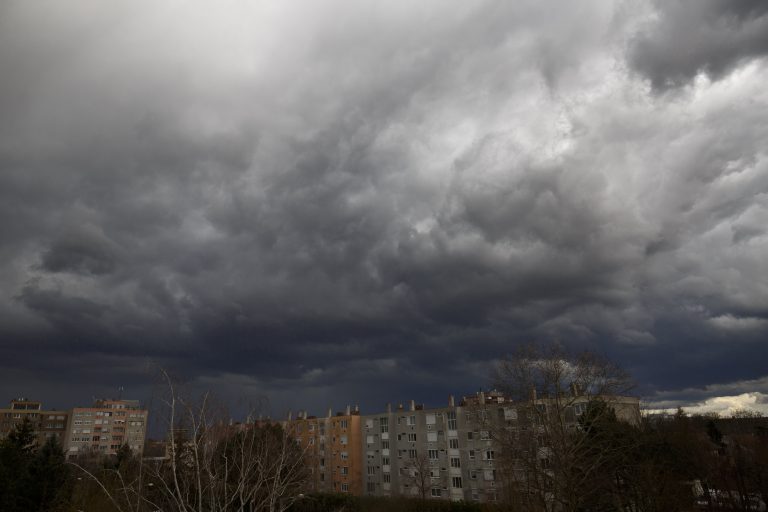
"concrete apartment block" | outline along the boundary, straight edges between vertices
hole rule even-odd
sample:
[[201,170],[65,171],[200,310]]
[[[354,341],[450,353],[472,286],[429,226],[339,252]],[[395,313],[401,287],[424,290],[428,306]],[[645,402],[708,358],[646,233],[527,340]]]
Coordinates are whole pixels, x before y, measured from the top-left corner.
[[[457,405],[451,396],[447,407],[426,409],[412,400],[408,406],[388,407],[385,413],[361,416],[361,448],[365,463],[363,475],[364,494],[382,496],[410,496],[436,499],[493,502],[498,500],[503,490],[502,474],[499,467],[501,448],[492,438],[494,431],[519,428],[528,423],[520,406],[497,392],[493,391],[463,398]],[[600,397],[615,410],[618,419],[636,424],[639,420],[639,399],[632,397]],[[579,415],[586,409],[591,397],[577,396],[573,398],[572,416],[569,421],[576,422]],[[534,399],[537,405],[545,406],[551,398]]]
[[7,437],[9,433],[15,429],[17,425],[28,419],[32,425],[37,438],[37,444],[42,445],[51,437],[57,438],[60,444],[64,445],[66,440],[66,434],[69,412],[60,410],[43,410],[42,402],[29,400],[25,398],[19,398],[11,401],[8,409],[0,409],[0,439]]
[[334,415],[330,409],[326,417],[308,416],[306,412],[300,412],[295,420],[289,416],[284,426],[297,438],[305,453],[305,463],[310,471],[309,492],[348,493],[361,496],[363,490],[362,483],[361,431],[359,411],[348,406],[345,412],[339,412]]
[[456,405],[451,397],[447,407],[428,409],[411,401],[408,407],[388,408],[386,413],[362,416],[362,447],[365,457],[365,494],[391,496],[420,496],[437,499],[453,500],[496,501],[497,495],[495,449],[488,433],[480,428],[476,409],[465,402]]
[[148,415],[148,411],[141,408],[138,400],[119,400],[106,399],[95,401],[92,407],[78,407],[71,410],[69,426],[65,446],[67,457],[94,454],[110,455],[115,454],[122,445],[127,444],[135,454],[142,454],[145,442]]

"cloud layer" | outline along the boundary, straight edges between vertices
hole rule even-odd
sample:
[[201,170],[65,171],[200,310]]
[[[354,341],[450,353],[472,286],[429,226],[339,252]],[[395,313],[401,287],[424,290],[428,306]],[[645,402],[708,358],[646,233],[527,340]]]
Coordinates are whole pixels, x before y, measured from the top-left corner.
[[65,392],[52,390],[63,380],[85,397],[124,385],[143,391],[147,364],[166,366],[204,385],[233,394],[266,393],[277,403],[308,407],[359,402],[371,408],[412,397],[429,402],[487,384],[490,364],[523,340],[553,341],[606,352],[634,372],[647,395],[764,378],[761,355],[768,335],[768,155],[768,71],[762,2],[712,2],[541,3],[329,3],[311,5],[159,2],[110,5],[78,1],[59,7],[16,2],[0,7],[0,158],[0,357],[5,395],[36,392],[66,403]]

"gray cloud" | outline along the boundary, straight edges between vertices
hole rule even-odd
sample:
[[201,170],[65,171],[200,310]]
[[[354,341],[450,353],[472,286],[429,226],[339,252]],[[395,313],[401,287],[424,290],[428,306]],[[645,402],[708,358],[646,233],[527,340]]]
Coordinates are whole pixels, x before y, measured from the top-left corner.
[[[765,340],[768,191],[766,65],[761,61],[706,69],[724,80],[703,83],[672,98],[650,94],[640,78],[627,70],[645,50],[635,28],[652,11],[644,4],[613,7],[599,1],[553,6],[535,2],[407,6],[364,4],[294,8],[286,6],[157,8],[133,2],[110,8],[78,1],[61,10],[41,10],[29,4],[7,4],[0,19],[0,66],[11,78],[0,83],[0,291],[0,358],[16,384],[0,387],[7,395],[44,375],[64,379],[76,390],[125,386],[148,393],[147,366],[164,365],[202,386],[269,394],[283,406],[302,407],[301,396],[326,407],[338,399],[372,406],[409,399],[443,401],[446,393],[469,391],[486,384],[491,363],[519,343],[533,339],[596,349],[618,358],[636,374],[647,393],[763,378],[756,356]],[[762,20],[762,10],[738,15],[744,25]],[[678,21],[662,8],[656,31]]]
[[685,84],[699,73],[705,73],[715,79],[721,78],[745,60],[764,57],[768,52],[768,5],[760,0],[675,0],[656,2],[657,18],[640,31],[632,43],[630,63],[635,69],[649,77],[655,89],[664,89]]

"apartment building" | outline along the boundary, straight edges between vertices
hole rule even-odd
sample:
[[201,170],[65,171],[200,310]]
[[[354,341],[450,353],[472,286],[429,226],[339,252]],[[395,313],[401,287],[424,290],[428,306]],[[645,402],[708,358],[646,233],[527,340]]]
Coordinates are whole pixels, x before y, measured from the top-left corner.
[[141,408],[138,400],[121,400],[106,399],[95,401],[92,407],[78,407],[71,410],[70,419],[65,446],[68,458],[95,453],[105,455],[115,454],[120,447],[126,443],[134,453],[143,453],[146,434],[148,411]]
[[[503,491],[501,445],[494,438],[496,434],[530,428],[527,408],[512,401],[496,390],[463,398],[457,405],[451,396],[446,407],[426,409],[412,400],[407,408],[400,404],[394,411],[390,405],[385,412],[361,417],[362,433],[360,446],[366,460],[363,474],[364,494],[384,496],[411,496],[436,499],[493,502],[499,500]],[[639,401],[636,397],[601,397],[616,413],[618,419],[631,423],[640,422]],[[585,411],[592,397],[575,395],[569,401],[566,421],[576,426],[579,415]],[[552,398],[534,398],[536,408],[548,407]]]
[[457,406],[451,396],[447,407],[427,409],[411,400],[408,408],[399,405],[394,411],[390,405],[385,413],[363,416],[362,449],[365,455],[365,494],[389,496],[400,495],[451,500],[496,501],[498,489],[496,478],[496,452],[488,431],[480,429],[476,410],[462,401]]
[[361,495],[363,490],[362,481],[361,431],[359,409],[348,406],[345,412],[339,412],[334,415],[330,409],[326,417],[308,416],[306,412],[299,412],[297,419],[289,418],[284,425],[295,437],[305,451],[305,462],[310,471],[309,490],[313,492],[346,493]]
[[0,439],[6,438],[17,426],[27,419],[33,427],[37,440],[37,445],[43,445],[48,438],[55,437],[63,445],[66,439],[66,429],[69,415],[68,411],[58,410],[44,410],[41,402],[22,398],[11,400],[9,408],[0,410]]

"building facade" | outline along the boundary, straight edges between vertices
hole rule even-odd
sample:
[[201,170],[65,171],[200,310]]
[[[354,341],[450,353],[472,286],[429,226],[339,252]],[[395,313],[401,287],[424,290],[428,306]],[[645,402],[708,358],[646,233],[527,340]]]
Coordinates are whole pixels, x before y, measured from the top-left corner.
[[9,408],[0,410],[0,439],[6,438],[18,425],[28,420],[32,426],[39,446],[43,445],[49,438],[56,438],[60,444],[64,445],[66,441],[66,434],[69,412],[61,410],[43,410],[42,402],[29,400],[25,398],[11,400]]
[[305,462],[310,472],[309,491],[314,492],[362,494],[363,488],[362,480],[361,431],[359,410],[347,407],[345,412],[339,412],[334,415],[330,409],[326,417],[309,416],[301,411],[296,419],[289,418],[285,426],[296,438],[305,452]]
[[[407,496],[458,501],[495,502],[501,499],[504,488],[504,478],[518,478],[505,464],[501,443],[496,439],[503,432],[512,434],[530,428],[529,404],[517,404],[498,392],[493,391],[465,397],[456,404],[454,398],[450,396],[446,407],[427,409],[413,401],[407,407],[399,406],[395,409],[388,405],[386,412],[361,417],[361,449],[364,459],[362,477],[364,486],[363,494],[381,496]],[[640,420],[639,399],[632,397],[601,397],[614,410],[619,420],[634,424]],[[569,400],[568,421],[575,429],[579,417],[595,397],[575,396]],[[536,408],[548,407],[549,398],[534,399]]]
[[67,457],[73,457],[92,454],[111,455],[116,453],[122,445],[126,445],[135,453],[139,454],[143,453],[147,427],[148,411],[141,408],[138,400],[118,400],[106,399],[95,401],[92,407],[78,407],[71,410],[69,426],[65,445]]
[[393,410],[390,406],[385,413],[363,416],[362,449],[366,458],[365,479],[365,495],[408,496],[438,499],[494,502],[497,498],[496,453],[489,432],[480,428],[476,410],[463,401],[456,405],[451,397],[447,407],[427,409],[413,402],[406,408],[401,405]]

